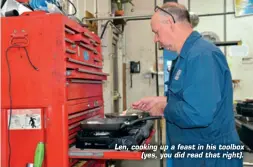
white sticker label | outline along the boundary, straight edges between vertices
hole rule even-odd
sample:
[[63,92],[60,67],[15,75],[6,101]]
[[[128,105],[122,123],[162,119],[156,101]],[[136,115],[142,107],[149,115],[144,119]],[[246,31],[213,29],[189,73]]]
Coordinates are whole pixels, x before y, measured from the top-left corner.
[[[11,120],[10,129],[14,130],[23,129],[21,130],[28,129],[41,129],[41,109],[12,109],[12,113]],[[10,110],[8,110],[8,124],[9,122],[10,114]]]
[[182,70],[180,69],[179,69],[176,74],[175,79],[176,80],[178,80],[181,74]]

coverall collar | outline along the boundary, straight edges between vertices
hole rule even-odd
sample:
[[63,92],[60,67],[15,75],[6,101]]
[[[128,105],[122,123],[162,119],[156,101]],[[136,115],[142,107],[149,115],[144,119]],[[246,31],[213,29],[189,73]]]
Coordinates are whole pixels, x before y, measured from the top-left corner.
[[195,41],[201,37],[200,33],[196,32],[198,31],[193,31],[190,35],[186,40],[182,48],[180,53],[180,57],[186,58],[184,57],[186,57],[188,52],[191,48],[195,42]]

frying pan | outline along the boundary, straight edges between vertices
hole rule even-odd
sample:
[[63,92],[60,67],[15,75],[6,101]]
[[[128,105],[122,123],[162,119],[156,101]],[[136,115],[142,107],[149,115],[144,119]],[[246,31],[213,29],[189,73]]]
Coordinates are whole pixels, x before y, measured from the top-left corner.
[[143,121],[149,120],[162,119],[162,117],[160,116],[153,116],[151,117],[146,117],[139,119],[138,119],[131,121],[125,121],[120,118],[96,118],[82,121],[80,124],[80,125],[83,130],[96,131],[120,131],[125,130],[125,129]]
[[148,114],[150,113],[144,112],[138,112],[136,113],[128,113],[124,115],[123,115],[119,113],[109,113],[105,114],[105,117],[108,118],[117,118],[118,120],[127,121],[131,121],[142,118],[151,116]]

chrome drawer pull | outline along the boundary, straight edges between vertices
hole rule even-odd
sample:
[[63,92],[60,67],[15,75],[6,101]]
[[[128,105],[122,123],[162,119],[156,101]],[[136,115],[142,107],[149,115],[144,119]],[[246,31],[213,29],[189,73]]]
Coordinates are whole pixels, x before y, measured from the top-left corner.
[[78,64],[87,66],[97,68],[102,69],[103,67],[90,64],[80,61],[70,58],[67,58],[67,61]]
[[104,76],[108,76],[108,74],[100,72],[96,72],[83,69],[79,68],[78,67],[77,71],[80,72],[92,74],[100,75]]
[[75,44],[75,42],[67,38],[65,38],[65,41],[72,44]]
[[73,83],[84,83],[91,84],[89,83],[94,84],[100,84],[104,83],[101,81],[97,81],[85,80],[75,79],[71,79],[70,82]]
[[99,53],[95,50],[92,51],[97,55]]
[[76,54],[76,51],[68,49],[66,49],[66,51],[67,53]]
[[74,114],[70,116],[68,116],[68,119],[71,119],[82,116],[83,115],[94,112],[101,109],[102,108],[96,108],[94,109],[89,110],[76,114]]
[[75,33],[75,32],[65,27],[65,31],[70,34],[74,35]]
[[87,37],[89,38],[93,38],[86,32],[82,33]]
[[80,46],[82,46],[87,49],[92,50],[94,49],[85,44],[81,43],[80,42]]

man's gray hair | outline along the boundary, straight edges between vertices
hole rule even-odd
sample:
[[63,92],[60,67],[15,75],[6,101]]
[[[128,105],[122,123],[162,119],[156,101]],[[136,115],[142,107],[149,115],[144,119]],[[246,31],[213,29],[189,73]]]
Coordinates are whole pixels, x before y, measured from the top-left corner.
[[[168,13],[172,14],[176,22],[179,21],[186,21],[190,23],[191,23],[190,19],[190,15],[188,11],[185,7],[185,6],[182,5],[174,2],[168,2],[164,4],[161,8],[168,12]],[[162,14],[166,15],[166,13],[162,11],[159,12],[164,13]]]

